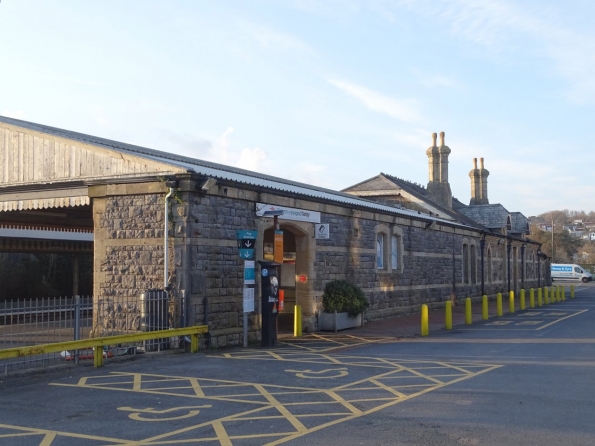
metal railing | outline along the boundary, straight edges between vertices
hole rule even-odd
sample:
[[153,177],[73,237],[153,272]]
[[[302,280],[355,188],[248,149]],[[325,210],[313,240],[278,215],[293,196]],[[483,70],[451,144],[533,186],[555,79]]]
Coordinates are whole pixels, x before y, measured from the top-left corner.
[[[143,332],[166,330],[173,328],[176,314],[184,309],[184,299],[171,299],[167,292],[160,290],[149,290],[137,297],[104,297],[94,299],[90,296],[47,298],[0,302],[0,350],[29,346],[53,344],[92,338],[118,336]],[[7,359],[0,359],[0,375],[23,369],[45,367],[67,362],[77,364],[80,360],[93,359],[93,351],[88,348],[84,350],[52,352]],[[185,347],[183,337],[181,343],[179,337],[170,337],[130,342],[123,342],[104,348],[103,357],[110,357],[175,348]]]

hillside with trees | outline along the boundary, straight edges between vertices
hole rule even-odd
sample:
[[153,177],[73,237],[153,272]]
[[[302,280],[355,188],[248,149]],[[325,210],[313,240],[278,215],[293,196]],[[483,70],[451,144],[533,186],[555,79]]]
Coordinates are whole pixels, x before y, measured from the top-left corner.
[[591,237],[595,237],[595,210],[588,213],[582,211],[554,210],[529,218],[530,224],[530,238],[542,243],[542,251],[552,258],[554,263],[568,263],[595,264],[595,240],[591,241]]

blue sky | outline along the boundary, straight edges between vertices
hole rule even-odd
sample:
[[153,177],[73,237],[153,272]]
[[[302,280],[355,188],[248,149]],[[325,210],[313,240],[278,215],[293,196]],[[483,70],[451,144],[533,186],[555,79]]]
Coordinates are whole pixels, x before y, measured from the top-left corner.
[[449,176],[453,195],[465,203],[470,199],[469,171],[474,157],[484,157],[489,174],[489,202],[502,204],[511,211],[520,211],[529,216],[555,209],[594,211],[595,186],[591,177],[591,128],[595,118],[595,2],[583,1],[372,0],[132,1],[1,0],[0,6],[0,114],[258,171],[339,190],[383,172],[425,185],[428,180],[426,151],[433,132],[446,131],[446,143],[451,149]]

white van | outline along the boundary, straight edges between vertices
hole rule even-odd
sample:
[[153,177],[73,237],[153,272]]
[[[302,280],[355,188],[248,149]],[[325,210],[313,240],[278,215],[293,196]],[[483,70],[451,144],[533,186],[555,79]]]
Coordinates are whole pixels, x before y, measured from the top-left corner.
[[592,275],[577,264],[551,264],[551,275],[552,281],[557,280],[579,280],[584,283],[588,282],[592,280]]

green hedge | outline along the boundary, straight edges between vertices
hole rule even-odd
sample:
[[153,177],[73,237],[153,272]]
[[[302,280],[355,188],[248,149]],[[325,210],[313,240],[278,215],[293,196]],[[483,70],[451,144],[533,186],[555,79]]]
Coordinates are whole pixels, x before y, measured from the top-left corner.
[[324,291],[322,303],[325,312],[332,313],[348,312],[351,317],[355,317],[366,309],[369,305],[363,292],[356,286],[344,280],[334,280],[326,284]]

